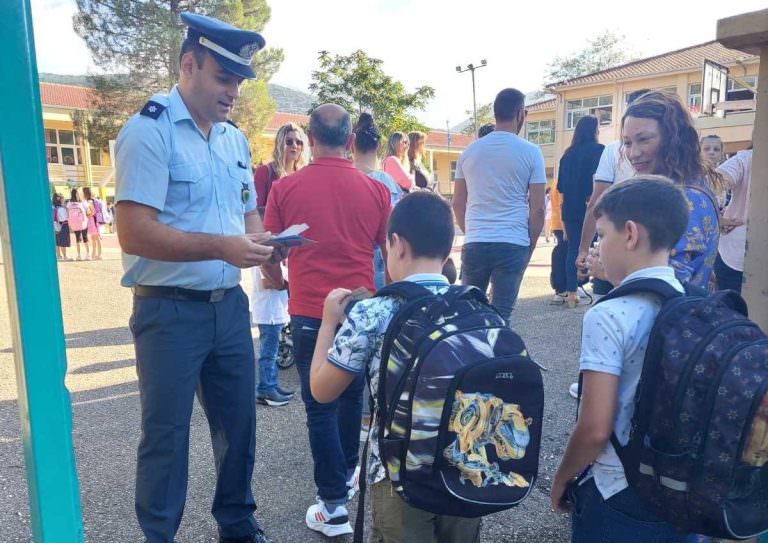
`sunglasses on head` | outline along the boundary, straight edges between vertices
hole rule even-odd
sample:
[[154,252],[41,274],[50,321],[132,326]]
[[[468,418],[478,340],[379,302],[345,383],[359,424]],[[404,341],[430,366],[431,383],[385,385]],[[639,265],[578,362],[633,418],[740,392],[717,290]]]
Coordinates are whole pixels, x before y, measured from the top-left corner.
[[289,146],[296,144],[298,146],[303,146],[303,141],[299,139],[287,138],[286,137],[285,143],[288,147]]

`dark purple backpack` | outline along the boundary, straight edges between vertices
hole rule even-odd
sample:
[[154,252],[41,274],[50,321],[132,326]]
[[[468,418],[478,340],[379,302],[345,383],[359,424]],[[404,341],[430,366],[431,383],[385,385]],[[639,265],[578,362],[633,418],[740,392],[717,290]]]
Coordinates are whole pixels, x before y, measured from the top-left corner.
[[745,301],[732,290],[709,295],[682,295],[664,281],[656,279],[640,279],[618,287],[599,302],[644,291],[656,294],[664,301],[651,332],[636,396],[629,443],[623,448],[614,434],[610,439],[621,460],[629,483],[658,515],[682,531],[729,539],[748,539],[768,530],[768,339],[758,325],[749,320]]

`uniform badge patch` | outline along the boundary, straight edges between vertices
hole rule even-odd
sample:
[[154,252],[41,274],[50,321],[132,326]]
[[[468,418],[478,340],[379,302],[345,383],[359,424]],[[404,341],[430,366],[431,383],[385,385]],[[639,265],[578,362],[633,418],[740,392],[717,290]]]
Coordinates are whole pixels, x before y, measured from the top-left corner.
[[251,192],[249,188],[247,183],[242,183],[241,194],[241,200],[243,204],[243,205],[247,204],[250,199],[250,196]]
[[150,100],[145,104],[140,113],[141,115],[149,117],[154,119],[158,119],[159,117],[166,108],[166,106],[154,101]]

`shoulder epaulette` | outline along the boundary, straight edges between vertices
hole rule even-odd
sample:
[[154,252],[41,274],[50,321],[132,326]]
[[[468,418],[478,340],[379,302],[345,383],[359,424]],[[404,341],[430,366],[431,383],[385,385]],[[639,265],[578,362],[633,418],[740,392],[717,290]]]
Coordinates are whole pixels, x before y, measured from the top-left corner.
[[140,112],[140,115],[149,117],[154,119],[158,119],[159,117],[166,108],[166,106],[160,103],[153,100],[149,100],[144,106]]
[[226,122],[235,128],[239,130],[239,128],[235,122],[230,119],[227,119]]

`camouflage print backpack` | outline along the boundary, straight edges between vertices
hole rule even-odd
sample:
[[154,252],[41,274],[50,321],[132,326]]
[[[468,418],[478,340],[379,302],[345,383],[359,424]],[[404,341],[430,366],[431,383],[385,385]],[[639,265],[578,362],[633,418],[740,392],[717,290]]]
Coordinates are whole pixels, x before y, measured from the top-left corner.
[[726,291],[709,296],[682,295],[665,282],[657,279],[639,279],[616,288],[600,301],[639,292],[655,293],[664,301],[651,332],[636,396],[629,443],[623,448],[614,434],[611,441],[621,460],[629,483],[659,516],[683,531],[730,539],[748,539],[768,530],[768,339],[758,326],[747,318],[746,304],[736,292]]
[[473,287],[453,286],[440,296],[413,282],[399,282],[377,291],[377,296],[395,296],[405,300],[387,328],[382,350],[378,389],[379,452],[394,490],[411,506],[433,513],[465,517],[478,517],[515,506],[528,496],[534,486],[537,475],[543,411],[543,385],[539,366],[528,357],[524,344],[479,290]]

